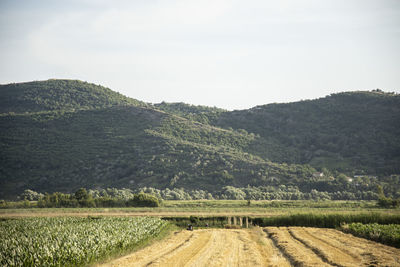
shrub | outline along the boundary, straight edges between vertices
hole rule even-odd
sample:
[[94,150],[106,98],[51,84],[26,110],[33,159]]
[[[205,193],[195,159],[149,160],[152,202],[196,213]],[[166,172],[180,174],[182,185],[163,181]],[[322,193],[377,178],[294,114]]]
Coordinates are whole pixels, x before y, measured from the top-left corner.
[[159,202],[157,198],[151,195],[143,193],[138,193],[140,194],[135,194],[134,197],[127,201],[127,206],[140,207],[158,207],[160,206]]
[[381,207],[388,208],[393,207],[391,208],[399,207],[400,205],[400,199],[395,199],[384,197],[380,197],[378,201],[378,205]]

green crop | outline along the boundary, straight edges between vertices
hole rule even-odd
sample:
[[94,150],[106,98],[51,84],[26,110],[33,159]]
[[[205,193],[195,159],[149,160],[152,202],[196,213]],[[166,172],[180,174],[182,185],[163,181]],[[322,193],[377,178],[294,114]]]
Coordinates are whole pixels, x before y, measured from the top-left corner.
[[151,237],[158,235],[167,223],[159,219],[146,217],[130,218],[81,218],[64,217],[60,218],[34,218],[0,221],[0,266],[71,266],[84,265],[105,257],[131,248],[143,241]]
[[400,225],[398,224],[381,225],[376,223],[370,224],[355,223],[351,223],[346,227],[349,232],[357,236],[363,237],[369,239],[379,242],[397,247],[400,247]]

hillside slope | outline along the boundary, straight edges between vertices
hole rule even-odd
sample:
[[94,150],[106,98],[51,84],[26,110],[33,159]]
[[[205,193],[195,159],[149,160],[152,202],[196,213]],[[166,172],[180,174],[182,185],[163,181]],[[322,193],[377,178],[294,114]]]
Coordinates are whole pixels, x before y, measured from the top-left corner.
[[274,104],[259,106],[246,110],[221,113],[219,117],[211,121],[213,125],[226,128],[242,129],[260,136],[247,150],[261,157],[272,161],[302,164],[309,164],[315,167],[324,167],[354,174],[369,174],[376,175],[400,173],[400,95],[385,93],[378,91],[371,92],[350,92],[335,94],[320,99],[283,104]]
[[186,104],[181,102],[175,103],[171,103],[161,102],[163,103],[154,104],[154,107],[160,110],[162,110],[168,113],[177,115],[178,116],[183,117],[187,119],[197,121],[206,124],[210,124],[210,121],[214,120],[219,117],[221,113],[226,112],[226,110],[214,107],[211,107],[195,105]]
[[[187,105],[182,103],[151,105],[121,95],[103,87],[84,82],[68,80],[51,80],[45,81],[0,86],[0,198],[11,198],[28,188],[42,192],[72,192],[81,187],[93,189],[111,187],[136,189],[141,187],[203,189],[214,192],[226,186],[244,187],[251,186],[296,186],[301,190],[309,192],[313,189],[334,192],[345,189],[356,192],[373,190],[379,181],[375,178],[367,178],[356,184],[348,184],[347,179],[334,179],[341,174],[337,170],[353,174],[363,171],[368,174],[388,174],[399,173],[399,96],[377,92],[345,93],[311,101],[260,106],[247,110],[229,112],[221,109]],[[315,177],[315,167],[330,169],[325,177]],[[396,192],[396,184],[386,182],[391,191]]]
[[52,80],[10,84],[4,85],[0,85],[0,113],[7,113],[11,112],[16,113],[62,110],[93,109],[109,107],[119,105],[126,105],[145,106],[146,104],[137,100],[124,96],[105,87],[85,82],[73,80],[60,80],[52,79]]
[[[44,110],[44,105],[27,105],[27,110],[23,109],[23,104],[14,109],[10,108],[0,116],[0,198],[9,197],[29,188],[39,191],[53,191],[72,192],[80,187],[96,188],[115,187],[134,188],[148,186],[163,188],[181,187],[195,189],[217,190],[226,185],[239,186],[286,183],[291,183],[311,176],[315,170],[307,166],[279,164],[268,162],[245,151],[255,138],[253,134],[245,134],[232,130],[227,130],[190,120],[143,105],[139,102],[112,94],[117,99],[110,104],[101,97],[96,97],[98,87],[75,81],[58,81],[62,84],[67,83],[65,87],[57,86],[57,94],[50,94],[45,90],[38,90],[38,82],[24,85],[24,95],[31,95],[33,99],[48,99],[43,103],[52,103],[48,110]],[[70,109],[69,100],[60,101],[59,95],[68,95],[72,91],[80,91],[79,84],[86,88],[83,99],[72,102],[77,109]],[[68,83],[72,83],[74,90],[68,89]],[[19,112],[13,114],[10,109]],[[28,103],[34,102],[27,98]],[[47,80],[44,85],[49,85]]]

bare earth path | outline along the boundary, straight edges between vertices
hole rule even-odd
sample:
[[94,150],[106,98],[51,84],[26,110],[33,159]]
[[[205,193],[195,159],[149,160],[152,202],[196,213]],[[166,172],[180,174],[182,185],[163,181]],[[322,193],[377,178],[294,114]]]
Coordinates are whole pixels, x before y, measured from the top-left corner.
[[102,266],[220,266],[359,266],[400,266],[400,250],[363,239],[357,238],[333,229],[304,228],[300,227],[268,227],[264,229],[255,227],[251,229],[206,229],[191,231],[183,231],[175,232],[165,239],[141,250],[103,265]]

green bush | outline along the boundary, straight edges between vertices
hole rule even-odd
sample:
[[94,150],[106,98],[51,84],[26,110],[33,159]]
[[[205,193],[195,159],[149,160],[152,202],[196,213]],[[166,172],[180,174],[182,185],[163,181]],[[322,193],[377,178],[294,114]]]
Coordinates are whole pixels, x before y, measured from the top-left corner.
[[378,200],[378,204],[380,207],[389,208],[395,208],[400,206],[400,199],[395,199],[384,197],[380,197]]
[[188,224],[192,224],[195,227],[204,227],[208,226],[209,227],[224,228],[225,225],[227,221],[227,217],[225,216],[213,216],[201,217],[195,216],[192,216],[188,217],[163,217],[162,220],[165,220],[170,222],[180,227],[184,227],[186,228]]
[[151,195],[143,193],[138,193],[140,194],[135,194],[133,198],[127,201],[127,206],[140,207],[158,207],[160,206],[159,202],[157,198]]

